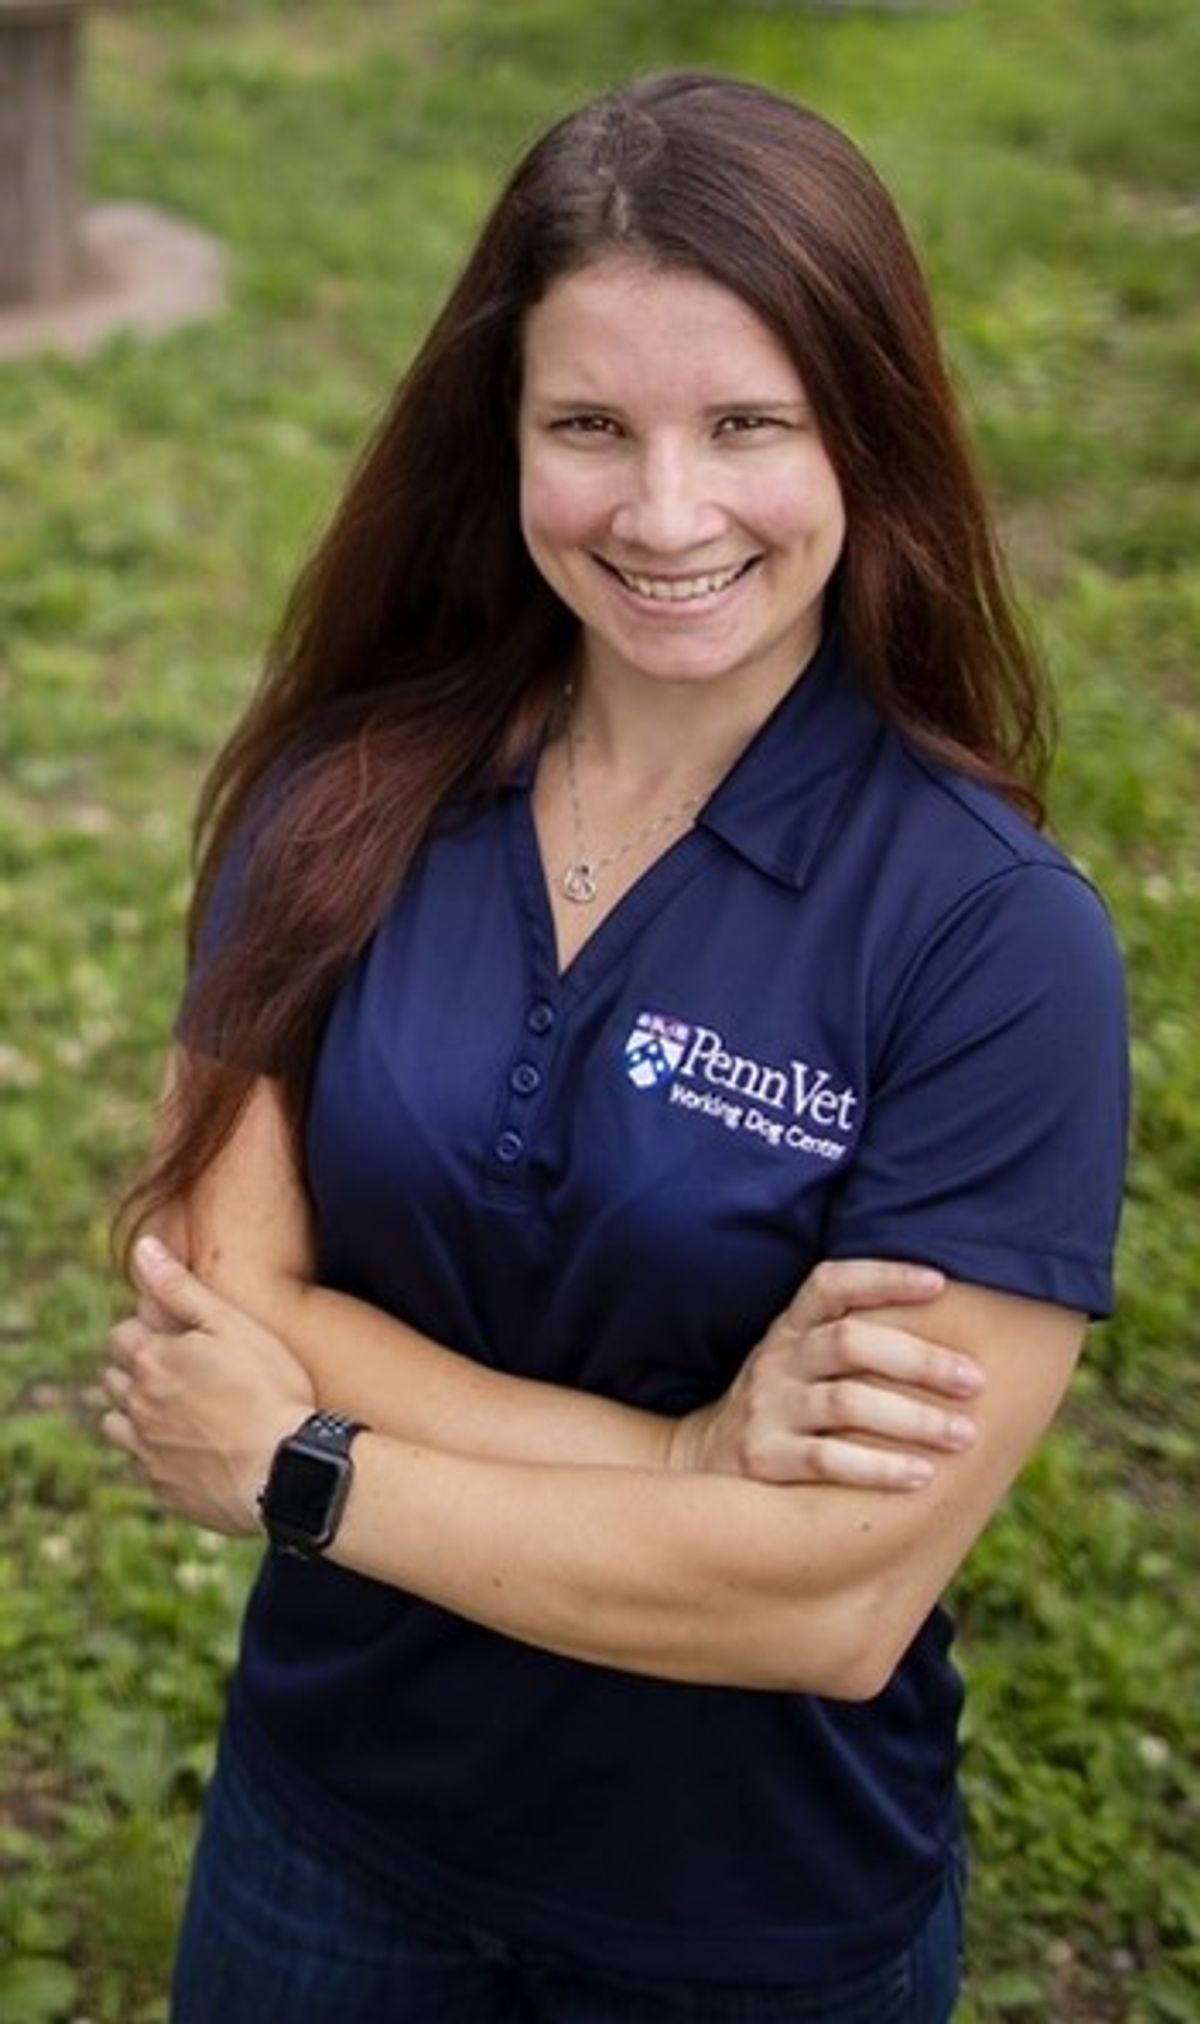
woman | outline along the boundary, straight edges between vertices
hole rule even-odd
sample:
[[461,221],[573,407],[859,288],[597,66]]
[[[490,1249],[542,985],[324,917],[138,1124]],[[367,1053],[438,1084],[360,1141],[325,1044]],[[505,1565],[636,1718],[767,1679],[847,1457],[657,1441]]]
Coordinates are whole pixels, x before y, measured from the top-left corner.
[[1091,889],[1038,831],[1041,689],[1008,600],[915,260],[887,194],[849,142],[820,119],[748,83],[676,74],[608,95],[556,126],[519,165],[298,589],[262,690],[209,785],[196,962],[174,1058],[167,1133],[137,1207],[176,1248],[137,1247],[144,1312],[112,1333],[107,1430],[176,1510],[234,1532],[264,1524],[275,1546],[252,1600],[176,1971],[176,2020],[265,2018],[944,2020],[957,1988],[961,1846],[954,1766],[959,1689],[938,1598],[1057,1408],[1090,1313],[1106,1313],[1124,1130],[1123,994],[1107,918]]

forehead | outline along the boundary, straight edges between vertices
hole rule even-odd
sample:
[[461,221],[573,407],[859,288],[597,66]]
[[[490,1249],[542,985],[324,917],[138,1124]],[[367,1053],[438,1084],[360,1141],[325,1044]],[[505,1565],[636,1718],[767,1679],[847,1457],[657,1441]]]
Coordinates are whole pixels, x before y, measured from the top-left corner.
[[795,367],[780,341],[739,296],[704,274],[628,256],[609,256],[559,279],[527,315],[523,334],[523,385],[526,396],[572,398],[580,393],[621,407],[645,397],[703,404],[746,397],[796,401],[803,398],[803,387]]

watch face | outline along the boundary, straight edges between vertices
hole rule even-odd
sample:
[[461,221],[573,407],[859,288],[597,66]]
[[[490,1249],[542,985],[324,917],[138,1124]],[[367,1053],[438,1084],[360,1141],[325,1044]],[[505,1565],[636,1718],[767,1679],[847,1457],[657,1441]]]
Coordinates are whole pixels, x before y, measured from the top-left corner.
[[337,1458],[316,1456],[293,1448],[283,1450],[277,1455],[270,1486],[270,1515],[284,1519],[288,1526],[316,1538],[325,1532],[330,1520],[332,1499],[345,1470]]

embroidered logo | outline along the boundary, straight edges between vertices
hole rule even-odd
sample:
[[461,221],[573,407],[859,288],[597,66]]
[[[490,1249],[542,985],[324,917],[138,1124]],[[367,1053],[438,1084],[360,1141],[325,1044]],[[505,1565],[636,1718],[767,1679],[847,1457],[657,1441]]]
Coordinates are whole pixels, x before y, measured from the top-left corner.
[[795,1056],[783,1065],[732,1052],[718,1031],[652,1012],[640,1013],[624,1045],[625,1072],[635,1088],[646,1091],[669,1085],[668,1103],[766,1144],[833,1163],[842,1161],[857,1135],[861,1102],[857,1091],[828,1068]]
[[645,1012],[640,1014],[625,1043],[624,1053],[627,1077],[639,1089],[655,1088],[670,1081],[678,1068],[692,1033],[687,1024],[660,1014]]

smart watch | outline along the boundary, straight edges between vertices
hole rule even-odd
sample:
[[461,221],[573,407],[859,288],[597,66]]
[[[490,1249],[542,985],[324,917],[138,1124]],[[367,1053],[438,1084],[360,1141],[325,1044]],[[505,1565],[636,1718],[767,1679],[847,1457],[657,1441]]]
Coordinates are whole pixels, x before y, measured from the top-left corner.
[[266,1532],[273,1545],[283,1551],[305,1557],[318,1557],[334,1542],[355,1472],[349,1449],[357,1434],[367,1430],[363,1424],[335,1413],[321,1411],[308,1416],[294,1434],[283,1440],[275,1450],[268,1476],[257,1500]]

